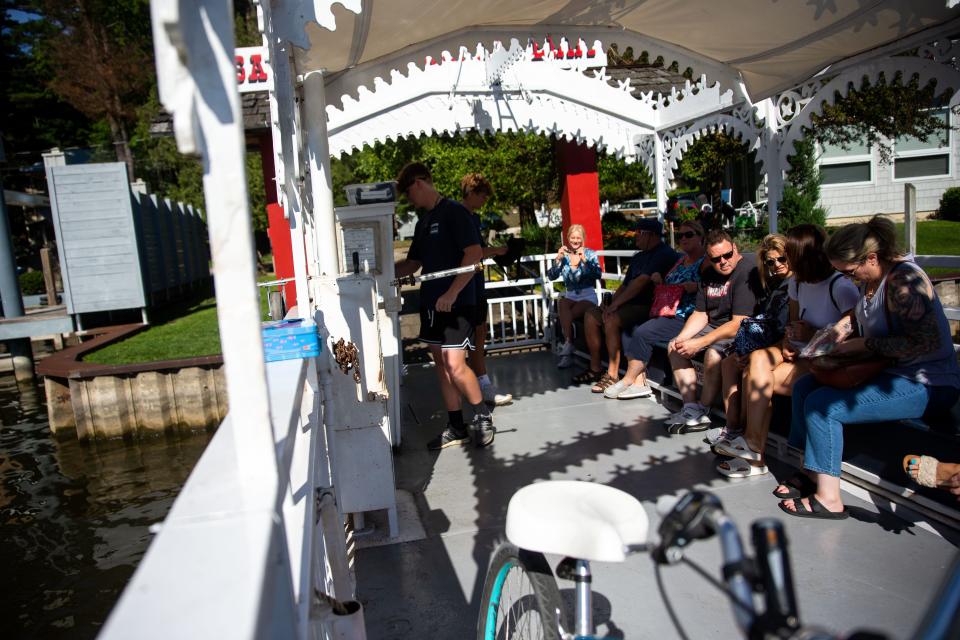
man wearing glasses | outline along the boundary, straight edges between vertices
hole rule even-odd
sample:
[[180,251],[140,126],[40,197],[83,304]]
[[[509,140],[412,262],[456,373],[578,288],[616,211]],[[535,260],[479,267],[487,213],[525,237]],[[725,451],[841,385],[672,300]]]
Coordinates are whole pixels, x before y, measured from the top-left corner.
[[[483,399],[477,377],[467,364],[467,353],[474,348],[477,295],[473,272],[423,282],[420,291],[420,339],[428,345],[433,359],[449,421],[443,432],[428,443],[428,449],[435,450],[466,444],[472,439],[475,446],[484,447],[493,442],[495,431],[489,409]],[[420,218],[406,259],[396,264],[396,277],[411,275],[420,269],[427,273],[476,264],[482,260],[481,239],[467,209],[457,202],[442,197],[434,187],[429,169],[421,163],[409,163],[401,171],[397,179],[398,192],[404,195],[414,207],[426,212]],[[461,394],[475,410],[469,433],[464,423],[461,407]]]
[[[668,353],[676,384],[685,403],[680,411],[670,416],[665,423],[671,433],[683,433],[706,430],[710,426],[709,409],[718,394],[720,383],[720,365],[724,352],[731,343],[743,319],[755,312],[759,287],[759,275],[755,267],[743,260],[731,236],[723,230],[712,230],[705,237],[706,257],[711,266],[702,276],[697,296],[695,310],[687,319],[682,330],[668,345]],[[697,397],[697,376],[692,364],[692,358],[703,351],[703,382],[699,401]]]

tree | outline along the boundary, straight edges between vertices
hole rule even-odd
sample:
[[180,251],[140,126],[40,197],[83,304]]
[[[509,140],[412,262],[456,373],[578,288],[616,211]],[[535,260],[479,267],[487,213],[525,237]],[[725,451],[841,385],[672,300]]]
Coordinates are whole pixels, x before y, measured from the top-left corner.
[[541,204],[550,202],[555,197],[558,181],[551,139],[533,134],[513,133],[481,134],[472,131],[460,136],[443,136],[427,138],[403,138],[376,144],[354,153],[348,158],[334,160],[332,170],[337,199],[343,186],[352,182],[371,182],[393,180],[404,164],[411,161],[420,161],[430,167],[438,191],[451,197],[459,197],[460,178],[468,172],[481,172],[492,182],[495,194],[486,205],[486,210],[502,212],[516,208],[519,212],[522,224],[535,224],[535,209]]
[[654,189],[653,181],[645,165],[641,162],[627,163],[615,156],[604,154],[599,154],[597,159],[601,201],[620,202],[624,200],[635,198],[642,198],[653,193]]
[[795,153],[790,159],[791,168],[787,173],[787,178],[778,211],[778,229],[787,230],[796,225],[809,223],[824,226],[826,218],[826,210],[819,205],[820,189],[820,176],[816,162],[814,140],[808,136],[795,144]]
[[[41,152],[56,146],[66,148],[86,145],[92,131],[92,124],[86,116],[58,97],[41,79],[52,76],[52,63],[44,48],[38,44],[55,36],[57,30],[33,10],[29,3],[6,0],[0,0],[0,87],[0,129],[3,133],[7,162],[15,166],[27,166],[39,161]],[[29,181],[26,172],[8,176],[7,187],[23,188]],[[41,172],[39,183],[28,185],[43,188]]]
[[134,175],[134,163],[130,148],[130,131],[136,117],[137,107],[144,102],[154,81],[151,51],[149,4],[146,0],[40,0],[39,7],[44,17],[57,28],[56,36],[41,43],[48,53],[52,64],[49,86],[55,93],[93,121],[106,121],[118,160],[126,163],[131,179]]
[[859,88],[851,90],[846,97],[838,99],[833,105],[823,104],[820,114],[812,116],[812,135],[818,143],[848,148],[852,143],[865,144],[878,148],[882,163],[889,163],[892,158],[891,143],[899,137],[915,137],[925,142],[931,136],[945,137],[949,127],[948,121],[942,118],[935,107],[949,104],[951,92],[936,93],[936,82],[931,81],[923,87],[919,87],[919,78],[915,75],[905,84],[902,75],[898,73],[888,82],[884,76],[879,83],[872,84],[864,77]]
[[678,166],[677,175],[680,182],[707,195],[712,202],[719,201],[720,190],[725,187],[724,181],[728,163],[737,162],[747,155],[748,151],[746,146],[743,142],[724,133],[715,133],[700,137],[686,151]]

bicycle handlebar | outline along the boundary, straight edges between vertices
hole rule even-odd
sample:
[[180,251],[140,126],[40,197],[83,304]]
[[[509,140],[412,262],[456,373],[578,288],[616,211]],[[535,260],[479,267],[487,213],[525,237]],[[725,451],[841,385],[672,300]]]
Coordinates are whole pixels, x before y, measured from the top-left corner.
[[[752,526],[752,541],[757,554],[756,562],[746,556],[737,525],[727,516],[719,499],[710,493],[694,490],[681,497],[665,515],[658,530],[660,541],[651,551],[655,561],[662,564],[674,564],[683,558],[682,549],[693,541],[718,535],[723,556],[723,575],[731,598],[735,621],[747,637],[772,635],[780,637],[791,637],[807,635],[813,630],[802,630],[800,626],[785,535],[781,521],[769,518],[756,521]],[[761,587],[765,597],[765,611],[758,616],[753,600],[755,586]],[[813,633],[820,637],[825,637],[819,632]]]

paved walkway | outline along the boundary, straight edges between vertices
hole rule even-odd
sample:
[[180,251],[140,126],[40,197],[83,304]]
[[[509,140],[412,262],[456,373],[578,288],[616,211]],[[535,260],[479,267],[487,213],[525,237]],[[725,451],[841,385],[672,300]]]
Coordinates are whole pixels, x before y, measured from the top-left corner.
[[[429,368],[413,368],[404,383],[404,442],[394,461],[399,488],[413,494],[425,538],[359,551],[358,580],[370,640],[418,638],[473,638],[485,569],[496,543],[502,539],[507,501],[515,490],[531,482],[548,479],[590,480],[623,489],[645,503],[654,529],[659,520],[654,508],[656,497],[698,487],[715,491],[748,539],[750,522],[761,517],[781,515],[770,492],[776,484],[772,477],[730,481],[717,475],[712,467],[714,458],[699,434],[669,437],[659,423],[669,412],[653,400],[611,401],[569,384],[570,371],[557,371],[552,354],[541,351],[488,358],[492,377],[517,400],[494,413],[499,435],[489,449],[457,448],[430,454],[424,444],[442,428],[446,417],[435,391],[434,372]],[[853,518],[840,522],[808,521],[784,517],[791,548],[801,616],[806,624],[817,624],[837,632],[866,627],[883,630],[893,637],[908,637],[957,553],[954,545],[919,525],[879,512],[875,505],[845,494]],[[687,566],[664,568],[661,591],[650,557],[638,554],[622,564],[594,565],[595,606],[599,632],[627,638],[680,637],[664,602],[669,601],[689,638],[738,637],[727,601]],[[715,539],[693,545],[688,555],[719,576],[720,553]],[[572,609],[572,583],[560,582],[561,593]],[[781,465],[772,467],[777,474],[790,471]]]

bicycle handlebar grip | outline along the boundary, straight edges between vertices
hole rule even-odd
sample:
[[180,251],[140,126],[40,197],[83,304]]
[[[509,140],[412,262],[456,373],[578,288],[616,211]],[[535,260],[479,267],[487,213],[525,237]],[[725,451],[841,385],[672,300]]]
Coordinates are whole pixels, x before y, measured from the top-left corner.
[[776,625],[796,630],[800,623],[786,538],[782,522],[772,518],[764,518],[754,522],[751,528],[752,540],[756,555],[756,563],[763,586],[765,601],[765,618]]

